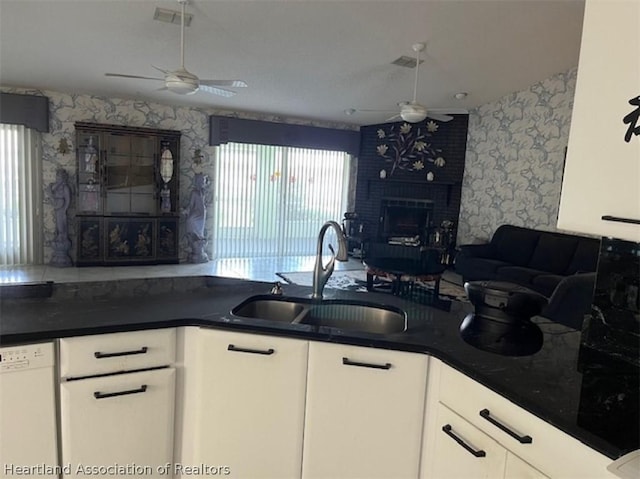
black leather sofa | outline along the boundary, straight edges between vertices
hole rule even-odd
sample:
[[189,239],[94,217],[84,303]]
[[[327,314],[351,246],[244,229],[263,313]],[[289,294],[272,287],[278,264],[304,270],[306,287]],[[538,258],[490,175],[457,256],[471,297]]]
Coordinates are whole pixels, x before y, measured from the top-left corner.
[[455,270],[462,276],[464,281],[489,280],[505,281],[521,285],[540,293],[547,297],[551,297],[559,284],[564,280],[575,275],[590,274],[584,277],[585,281],[575,281],[575,277],[569,283],[592,284],[598,261],[600,241],[597,239],[555,232],[550,232],[509,225],[501,225],[495,232],[489,243],[460,246],[455,261]]

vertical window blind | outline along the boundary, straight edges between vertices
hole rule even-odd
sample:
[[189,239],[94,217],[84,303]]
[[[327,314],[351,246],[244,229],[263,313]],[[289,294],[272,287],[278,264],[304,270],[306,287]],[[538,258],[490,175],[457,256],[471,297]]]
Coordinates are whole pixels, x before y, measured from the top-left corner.
[[348,188],[350,155],[343,152],[274,146],[229,143],[217,147],[215,175],[213,183],[215,199],[212,238],[214,257],[219,258],[314,255],[318,232],[324,222],[331,219],[340,221],[345,210]]
[[39,134],[33,130],[17,125],[0,124],[0,265],[42,264],[42,221],[41,217],[42,199],[42,182]]

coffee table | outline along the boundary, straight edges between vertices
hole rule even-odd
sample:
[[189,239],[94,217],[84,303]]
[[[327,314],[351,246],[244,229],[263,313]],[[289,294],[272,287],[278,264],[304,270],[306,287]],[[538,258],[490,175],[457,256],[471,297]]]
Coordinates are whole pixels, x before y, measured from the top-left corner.
[[435,282],[434,289],[434,294],[437,298],[442,273],[446,269],[446,265],[440,264],[425,264],[422,262],[411,259],[403,258],[382,258],[368,258],[363,261],[366,267],[367,283],[367,291],[373,291],[373,283],[374,277],[385,277],[391,279],[391,293],[395,295],[401,295],[410,294],[413,290],[416,281],[426,281]]

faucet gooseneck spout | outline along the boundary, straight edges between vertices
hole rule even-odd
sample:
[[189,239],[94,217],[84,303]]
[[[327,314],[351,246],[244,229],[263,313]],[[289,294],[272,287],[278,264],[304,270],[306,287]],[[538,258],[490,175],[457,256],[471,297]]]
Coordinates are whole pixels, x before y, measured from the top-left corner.
[[[347,261],[347,240],[339,224],[334,221],[328,221],[321,227],[318,238],[316,258],[313,277],[313,288],[312,299],[321,300],[323,296],[323,289],[334,270],[335,261]],[[331,258],[325,268],[322,263],[322,249],[325,233],[330,228],[334,228],[338,241],[338,251],[336,255],[334,248],[330,244],[329,247],[331,254]]]

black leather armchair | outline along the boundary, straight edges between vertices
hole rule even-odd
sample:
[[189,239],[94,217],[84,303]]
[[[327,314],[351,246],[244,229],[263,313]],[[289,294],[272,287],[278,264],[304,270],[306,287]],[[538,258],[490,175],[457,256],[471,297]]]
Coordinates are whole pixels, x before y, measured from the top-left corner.
[[540,315],[547,318],[577,330],[581,330],[583,321],[585,315],[590,312],[594,294],[596,278],[596,272],[578,274],[566,277],[558,284],[549,300],[549,302]]

